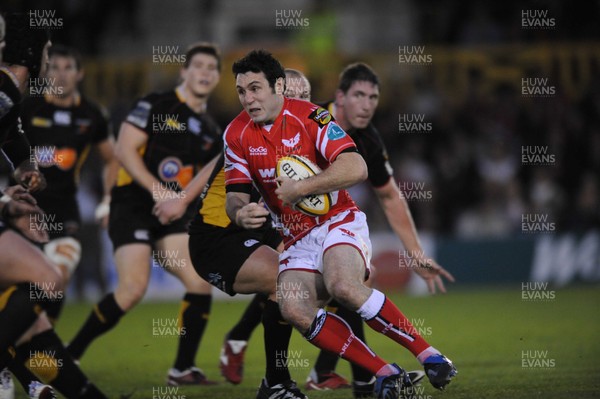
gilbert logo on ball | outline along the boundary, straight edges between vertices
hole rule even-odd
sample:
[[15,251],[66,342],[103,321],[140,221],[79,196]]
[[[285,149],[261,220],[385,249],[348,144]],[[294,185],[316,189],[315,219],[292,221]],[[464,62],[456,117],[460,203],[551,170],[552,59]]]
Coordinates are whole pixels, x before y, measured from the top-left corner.
[[[302,180],[315,175],[321,172],[320,168],[312,162],[306,158],[298,155],[290,155],[279,158],[276,169],[276,177],[285,176],[297,181]],[[330,193],[324,194],[315,194],[307,196],[298,201],[294,206],[295,209],[307,215],[315,217],[327,214],[331,208],[332,200]]]

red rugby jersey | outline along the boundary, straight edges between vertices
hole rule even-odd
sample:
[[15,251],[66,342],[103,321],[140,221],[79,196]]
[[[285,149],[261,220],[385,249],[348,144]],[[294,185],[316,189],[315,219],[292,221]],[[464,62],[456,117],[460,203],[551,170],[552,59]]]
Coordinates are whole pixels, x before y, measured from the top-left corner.
[[272,215],[276,225],[283,235],[286,248],[316,226],[337,214],[348,209],[358,209],[346,190],[331,192],[332,204],[330,211],[325,215],[318,217],[312,217],[283,205],[275,193],[277,186],[275,181],[277,160],[281,157],[294,154],[306,157],[322,169],[326,169],[343,150],[356,148],[354,141],[337,124],[327,110],[309,102],[286,98],[281,112],[269,129],[253,122],[244,110],[231,122],[224,133],[225,151],[225,175],[227,191],[248,191],[242,186],[253,183],[261,194]]

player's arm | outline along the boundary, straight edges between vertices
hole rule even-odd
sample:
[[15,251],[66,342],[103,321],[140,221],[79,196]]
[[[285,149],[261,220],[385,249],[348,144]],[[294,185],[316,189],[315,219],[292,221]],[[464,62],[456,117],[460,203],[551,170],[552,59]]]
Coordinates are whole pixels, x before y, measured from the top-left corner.
[[[227,135],[231,127],[231,123],[226,130],[224,136],[224,166],[226,190],[226,213],[232,222],[241,227],[248,229],[253,229],[261,226],[266,222],[269,212],[261,205],[255,202],[250,202],[251,197],[252,183],[251,173],[248,168],[248,164],[244,157],[241,144],[236,138],[230,140]],[[235,136],[235,132],[231,135]]]
[[188,207],[195,199],[199,197],[207,183],[213,171],[218,160],[221,155],[218,155],[205,165],[200,170],[182,191],[178,197],[158,201],[153,208],[153,213],[159,220],[163,224],[167,224],[182,217]]
[[119,163],[115,155],[115,147],[112,138],[108,138],[96,144],[96,146],[98,151],[104,162],[103,173],[103,198],[96,210],[96,219],[102,221],[102,225],[106,226],[108,222],[107,218],[109,211],[109,207],[111,196],[111,190],[116,181],[119,167]]
[[43,190],[46,186],[45,178],[38,168],[37,161],[31,155],[30,144],[26,136],[20,128],[20,122],[17,123],[11,127],[6,142],[2,144],[2,150],[14,166],[13,176],[15,181],[32,192]]
[[269,212],[261,205],[255,202],[250,202],[250,194],[242,192],[227,192],[226,199],[226,212],[230,219],[238,226],[248,229],[253,229],[261,227],[266,222]]
[[350,187],[365,180],[368,174],[366,165],[362,156],[357,152],[350,150],[339,154],[327,169],[316,175],[300,181],[295,181],[286,177],[278,177],[276,180],[279,186],[275,192],[280,200],[286,205],[294,204],[303,197],[312,194],[322,194]]
[[379,187],[375,187],[375,191],[381,204],[387,219],[392,229],[401,240],[409,255],[417,260],[419,267],[414,270],[426,281],[430,292],[435,293],[437,285],[441,292],[446,292],[441,276],[453,282],[454,278],[450,273],[436,263],[433,259],[426,256],[422,248],[412,216],[406,200],[402,198],[400,190],[393,178],[390,178],[386,184]]
[[[154,191],[162,189],[159,180],[148,171],[139,150],[148,142],[148,135],[143,131],[127,122],[123,122],[121,126],[115,149],[115,155],[117,159],[133,179],[142,187],[152,194]],[[156,196],[159,198],[162,196]]]

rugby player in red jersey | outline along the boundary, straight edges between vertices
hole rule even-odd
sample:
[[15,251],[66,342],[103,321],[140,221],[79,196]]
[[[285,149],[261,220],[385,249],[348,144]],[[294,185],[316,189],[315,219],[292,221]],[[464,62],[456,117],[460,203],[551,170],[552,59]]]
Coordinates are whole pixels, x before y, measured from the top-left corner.
[[[285,250],[280,256],[280,273],[278,283],[278,295],[282,314],[314,345],[337,354],[368,370],[377,377],[375,391],[379,397],[398,397],[406,379],[406,373],[395,364],[389,364],[373,353],[363,342],[356,338],[348,326],[337,316],[320,309],[330,295],[349,309],[357,311],[370,327],[408,348],[423,364],[427,371],[432,370],[436,377],[429,380],[438,388],[444,388],[456,372],[452,363],[413,331],[407,332],[412,324],[383,293],[365,286],[363,282],[369,271],[370,245],[365,217],[344,189],[367,178],[367,168],[353,141],[333,120],[328,112],[308,102],[283,98],[285,76],[281,65],[267,52],[253,51],[233,65],[238,96],[245,110],[228,126],[225,135],[227,213],[236,224],[249,229],[260,227],[266,220],[268,212],[260,205],[249,200],[252,183],[257,187],[270,211],[276,219],[297,221],[284,231]],[[302,155],[322,168],[322,173],[300,181],[274,176],[278,157],[292,154]],[[331,193],[334,202],[326,215],[313,217],[295,210],[291,206],[307,195]],[[266,148],[260,156],[251,156],[250,148]],[[439,364],[426,361],[436,356],[445,359]],[[307,300],[296,300],[298,296],[306,295]]]

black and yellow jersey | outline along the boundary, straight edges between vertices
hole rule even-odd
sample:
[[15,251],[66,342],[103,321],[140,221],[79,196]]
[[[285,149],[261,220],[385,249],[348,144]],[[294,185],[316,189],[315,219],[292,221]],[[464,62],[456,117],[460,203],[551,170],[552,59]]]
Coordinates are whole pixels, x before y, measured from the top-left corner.
[[[224,228],[243,229],[231,222],[226,212],[226,198],[224,164],[224,154],[221,154],[198,201],[196,214],[189,226],[190,232],[197,231],[210,227]],[[251,192],[251,202],[258,202],[260,199],[260,194],[254,188]],[[269,216],[263,228],[270,228],[272,223]]]
[[201,195],[198,203],[196,215],[190,224],[190,232],[196,227],[204,225],[209,225],[224,228],[230,225],[231,221],[226,213],[225,202],[226,202],[225,179],[223,165],[224,167],[224,155],[221,154]]
[[[166,188],[175,191],[179,191],[187,185],[203,165],[207,163],[221,151],[222,147],[221,130],[213,119],[206,113],[197,113],[187,106],[185,101],[175,89],[164,93],[153,93],[137,101],[135,105],[128,115],[125,123],[129,123],[149,135],[146,145],[139,150],[146,167]],[[134,191],[145,191],[135,182],[125,169],[121,168],[119,172],[116,187],[117,191],[130,188]],[[148,192],[147,198],[152,199]]]
[[46,199],[56,199],[75,198],[77,189],[79,171],[87,156],[91,146],[107,140],[109,136],[109,124],[105,113],[96,105],[83,97],[78,97],[73,106],[67,107],[58,106],[46,97],[30,97],[24,101],[22,114],[23,128],[31,146],[31,153],[37,160],[40,170],[46,178],[48,185],[46,189],[35,194],[42,207]]

